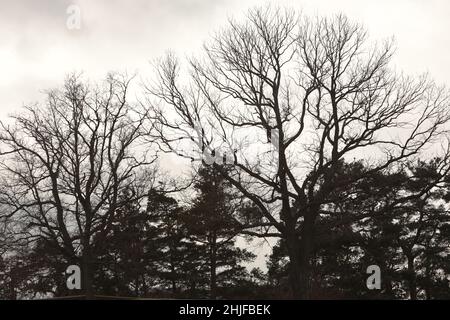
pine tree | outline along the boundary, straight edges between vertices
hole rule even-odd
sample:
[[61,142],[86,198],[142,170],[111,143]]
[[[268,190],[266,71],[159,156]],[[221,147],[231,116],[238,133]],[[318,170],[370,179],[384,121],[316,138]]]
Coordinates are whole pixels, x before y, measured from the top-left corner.
[[192,207],[184,218],[189,234],[191,240],[200,245],[203,249],[202,258],[207,266],[210,298],[216,298],[219,294],[222,287],[232,286],[239,278],[245,277],[247,272],[241,264],[254,258],[254,255],[244,249],[239,248],[235,245],[236,241],[236,237],[240,231],[240,224],[237,216],[239,213],[232,190],[231,185],[224,179],[222,175],[211,166],[203,166],[198,171],[198,175],[194,186],[198,193]]

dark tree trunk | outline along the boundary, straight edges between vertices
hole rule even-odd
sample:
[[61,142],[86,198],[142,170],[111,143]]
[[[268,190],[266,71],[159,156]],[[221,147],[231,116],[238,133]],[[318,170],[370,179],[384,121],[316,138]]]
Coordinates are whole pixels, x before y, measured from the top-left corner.
[[10,290],[9,298],[7,299],[12,300],[17,300],[16,282],[15,276],[10,271],[10,276],[11,280],[9,284],[9,292]]
[[306,218],[304,222],[302,235],[300,240],[293,227],[287,237],[287,241],[288,253],[290,261],[290,268],[289,273],[292,292],[295,299],[311,299],[311,289],[310,285],[311,281],[311,260],[313,241],[313,228],[312,219]]
[[139,278],[138,275],[135,279],[135,288],[134,292],[135,291],[134,293],[136,297],[139,297]]
[[176,273],[176,271],[174,266],[172,263],[171,270],[171,280],[172,292],[174,296],[176,295],[177,291],[177,286],[175,277]]
[[386,294],[389,299],[394,299],[395,297],[395,296],[393,292],[393,285],[391,280],[390,277],[384,281],[386,290]]
[[410,299],[413,300],[417,300],[417,287],[415,270],[414,263],[414,257],[409,255],[407,258],[408,260],[408,267],[409,283],[409,287]]
[[142,276],[143,292],[143,296],[146,297],[148,293],[148,288],[146,280],[145,275]]
[[176,281],[174,280],[172,280],[172,291],[173,295],[176,295],[177,291]]
[[291,287],[293,298],[298,299],[302,299],[301,290],[301,278],[300,246],[300,242],[296,239],[289,239],[288,237],[287,241],[288,253],[290,262],[289,263],[289,280]]
[[172,294],[175,296],[177,293],[177,282],[175,281],[175,277],[173,275],[173,271],[172,274]]
[[94,294],[93,291],[93,287],[92,266],[93,266],[92,261],[92,256],[90,250],[87,246],[84,250],[82,258],[81,277],[82,290],[84,294],[87,299],[92,299]]
[[213,236],[213,240],[210,246],[210,298],[212,299],[216,299],[217,295],[217,253],[216,242],[216,238],[217,237]]
[[430,300],[432,299],[431,288],[431,283],[430,268],[428,262],[427,262],[425,274],[425,286],[424,290],[425,292],[425,296],[426,300]]

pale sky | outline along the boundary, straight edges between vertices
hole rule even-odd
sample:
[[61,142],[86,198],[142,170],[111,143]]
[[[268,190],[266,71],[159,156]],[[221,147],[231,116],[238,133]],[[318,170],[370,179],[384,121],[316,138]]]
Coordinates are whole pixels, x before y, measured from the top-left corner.
[[[200,48],[203,41],[219,27],[224,25],[228,16],[241,15],[248,8],[265,2],[254,0],[170,0],[18,0],[14,1],[0,0],[0,118],[28,103],[43,99],[42,90],[60,85],[68,72],[81,71],[92,80],[101,79],[109,70],[137,72],[145,78],[152,70],[148,62],[161,55],[170,48],[181,54],[188,54]],[[342,12],[354,20],[363,23],[374,40],[394,36],[397,44],[396,63],[399,69],[411,74],[427,72],[439,82],[445,83],[450,72],[450,1],[444,0],[339,0],[293,0],[276,2],[300,10],[306,14],[319,15]],[[66,25],[68,6],[77,4],[81,11],[81,30],[69,30]]]

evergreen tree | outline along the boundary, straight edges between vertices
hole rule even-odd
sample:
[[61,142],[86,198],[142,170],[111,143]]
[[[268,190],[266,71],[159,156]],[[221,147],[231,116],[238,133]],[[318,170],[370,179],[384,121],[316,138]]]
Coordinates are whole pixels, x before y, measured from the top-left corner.
[[220,173],[211,166],[204,166],[199,169],[197,179],[194,186],[198,193],[192,207],[184,218],[184,221],[187,227],[191,241],[200,245],[203,250],[202,258],[207,268],[210,298],[216,298],[223,287],[233,286],[240,278],[245,277],[247,272],[241,263],[253,259],[255,256],[246,250],[239,248],[235,245],[237,235],[239,234],[241,225],[238,218],[239,212],[236,202],[236,198],[232,191],[231,185],[226,181]]

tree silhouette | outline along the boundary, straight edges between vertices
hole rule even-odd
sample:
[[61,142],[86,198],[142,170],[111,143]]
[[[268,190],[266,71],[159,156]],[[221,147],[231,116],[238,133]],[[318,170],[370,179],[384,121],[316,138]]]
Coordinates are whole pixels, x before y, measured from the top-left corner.
[[21,237],[28,241],[43,239],[52,243],[65,257],[68,263],[80,264],[82,271],[82,288],[87,296],[92,296],[92,270],[96,262],[94,252],[99,250],[111,229],[118,210],[127,203],[120,200],[121,193],[130,185],[134,186],[135,193],[131,199],[141,199],[149,187],[152,175],[151,165],[155,159],[148,151],[140,152],[135,150],[143,138],[142,126],[144,118],[137,108],[127,101],[127,97],[130,80],[118,75],[111,74],[103,84],[93,88],[80,82],[78,76],[69,76],[62,89],[49,91],[45,106],[29,106],[21,113],[12,117],[14,124],[0,123],[0,170],[2,177],[0,203],[8,209],[1,213],[3,218],[11,218],[25,226],[21,231]]
[[216,299],[219,285],[224,286],[244,276],[246,272],[241,263],[251,260],[254,256],[248,251],[235,246],[235,239],[241,229],[241,223],[238,218],[239,211],[235,201],[239,199],[233,193],[231,184],[216,170],[211,167],[202,166],[199,170],[194,186],[199,193],[193,202],[193,206],[184,217],[184,222],[189,233],[190,240],[199,244],[202,248],[203,254],[200,258],[206,263],[209,276],[209,281],[210,298]]
[[[316,225],[322,215],[334,214],[326,209],[335,201],[334,189],[348,190],[374,173],[402,165],[421,155],[423,150],[445,136],[449,119],[449,97],[447,89],[437,86],[424,76],[416,79],[393,73],[389,66],[393,51],[390,42],[372,46],[363,27],[350,21],[343,15],[327,18],[311,19],[300,17],[291,11],[268,7],[249,10],[246,21],[230,20],[228,27],[215,35],[204,47],[204,57],[189,59],[187,77],[173,53],[160,60],[156,67],[157,80],[146,87],[151,98],[149,119],[157,123],[150,136],[158,139],[160,149],[165,152],[172,152],[192,160],[200,160],[221,170],[222,156],[216,157],[211,161],[209,153],[232,155],[232,171],[221,171],[224,177],[256,206],[265,217],[260,227],[266,227],[262,235],[280,237],[285,240],[290,260],[290,281],[295,298],[310,298],[312,257],[315,249]],[[389,204],[389,208],[421,196],[442,180],[449,170],[448,149],[442,148],[438,175],[420,190]],[[358,157],[357,161],[364,161],[364,170],[357,172],[347,179],[340,179],[338,173],[341,162]],[[339,212],[343,219],[362,219],[365,215],[353,215]],[[267,136],[276,137],[276,141],[267,144]]]

